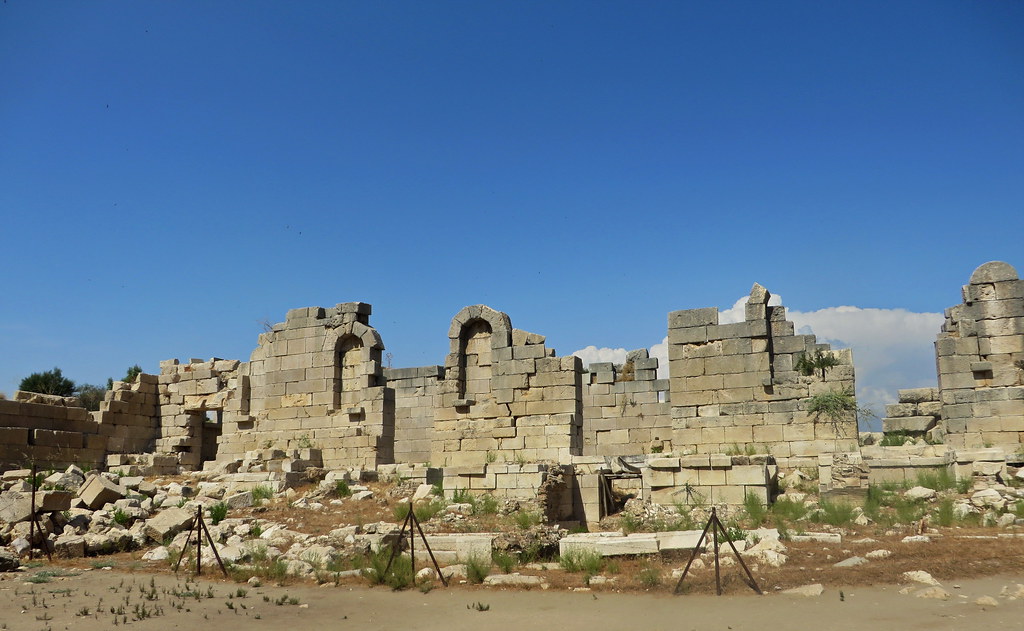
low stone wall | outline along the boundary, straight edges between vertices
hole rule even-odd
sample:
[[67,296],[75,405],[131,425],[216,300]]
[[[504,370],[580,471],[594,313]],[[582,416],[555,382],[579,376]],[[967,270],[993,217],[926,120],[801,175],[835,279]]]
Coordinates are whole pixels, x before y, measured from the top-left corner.
[[0,468],[5,470],[23,468],[34,464],[41,468],[64,468],[75,463],[83,467],[96,468],[102,466],[106,450],[106,438],[100,434],[100,426],[75,399],[17,391],[13,400],[0,400]]
[[448,467],[443,468],[443,486],[446,497],[451,498],[457,490],[478,494],[488,493],[498,497],[525,500],[537,500],[551,520],[570,520],[575,518],[574,489],[576,485],[575,474],[571,466],[540,464],[486,464],[474,466]]
[[771,456],[733,456],[717,454],[705,454],[676,457],[650,458],[642,471],[644,497],[657,504],[670,505],[742,505],[748,495],[754,496],[763,504],[767,504],[770,498],[770,490],[777,481],[777,469]]
[[912,437],[923,437],[934,442],[941,441],[945,431],[941,422],[942,406],[937,388],[918,388],[898,390],[898,403],[886,405],[886,417],[882,419],[883,433],[902,433]]
[[861,452],[865,463],[869,469],[869,484],[893,483],[892,484],[916,483],[920,474],[933,474],[944,469],[952,470],[955,455],[947,449],[945,445],[916,445],[891,447],[871,446],[862,447]]

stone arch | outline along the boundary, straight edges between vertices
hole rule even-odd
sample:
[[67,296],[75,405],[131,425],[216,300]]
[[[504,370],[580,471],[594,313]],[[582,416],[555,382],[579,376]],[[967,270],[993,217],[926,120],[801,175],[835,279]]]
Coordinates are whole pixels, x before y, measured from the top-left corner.
[[347,407],[345,400],[347,395],[354,400],[360,399],[359,393],[366,388],[375,386],[382,381],[381,357],[384,346],[380,337],[375,329],[357,321],[347,323],[334,329],[326,338],[323,351],[324,362],[333,395],[333,408],[339,409]]
[[453,318],[449,332],[450,352],[446,362],[446,377],[450,384],[448,392],[456,393],[459,400],[479,400],[489,395],[491,388],[492,365],[498,359],[497,352],[510,347],[512,330],[509,316],[484,305],[472,305],[464,308]]
[[492,358],[491,339],[493,332],[490,323],[483,319],[474,319],[467,323],[462,329],[460,337],[459,360],[459,398],[477,400],[483,395],[490,392],[490,380],[492,376]]
[[339,338],[336,344],[334,358],[335,407],[341,407],[344,394],[346,390],[361,389],[364,385],[366,380],[359,379],[364,376],[365,364],[363,356],[363,341],[360,337],[349,334]]

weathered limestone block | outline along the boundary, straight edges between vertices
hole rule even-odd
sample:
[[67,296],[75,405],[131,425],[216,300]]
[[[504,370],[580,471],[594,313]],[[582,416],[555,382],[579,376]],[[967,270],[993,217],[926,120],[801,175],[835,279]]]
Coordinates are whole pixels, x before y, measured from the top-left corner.
[[182,531],[191,524],[195,516],[192,512],[176,507],[172,507],[162,511],[154,517],[145,522],[144,533],[154,541],[160,543]]
[[97,510],[107,503],[111,503],[125,496],[126,492],[124,488],[100,475],[92,475],[79,490],[78,496],[89,509]]
[[906,416],[908,417],[890,418],[883,418],[883,432],[888,433],[896,432],[919,433],[923,433],[934,427],[937,421],[936,417],[930,416]]
[[559,541],[560,555],[564,555],[568,552],[578,550],[596,552],[602,556],[616,556],[646,554],[653,554],[659,551],[659,542],[657,533],[635,533],[625,536],[618,533],[598,532],[600,533],[583,533],[566,536]]

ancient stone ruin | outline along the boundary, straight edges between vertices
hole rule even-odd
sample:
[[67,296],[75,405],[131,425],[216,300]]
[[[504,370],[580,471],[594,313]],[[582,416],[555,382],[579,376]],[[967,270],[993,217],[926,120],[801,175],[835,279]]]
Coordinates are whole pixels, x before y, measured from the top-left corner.
[[[936,343],[938,387],[903,391],[883,422],[886,433],[903,432],[917,446],[859,448],[856,414],[824,417],[811,411],[815,396],[854,393],[853,352],[818,343],[813,335],[797,335],[782,306],[769,305],[770,292],[755,283],[742,322],[720,323],[717,308],[690,309],[668,313],[669,378],[658,378],[659,361],[644,350],[631,352],[625,364],[596,363],[585,368],[578,356],[559,356],[542,335],[515,329],[508,315],[484,305],[467,306],[454,315],[448,332],[449,352],[437,366],[383,368],[384,339],[371,324],[371,305],[359,302],[295,309],[260,337],[249,359],[163,360],[158,375],[143,374],[131,383],[116,382],[97,413],[88,413],[73,400],[21,392],[0,403],[0,464],[6,471],[33,463],[43,467],[121,467],[132,473],[163,473],[204,469],[288,485],[307,466],[393,473],[443,484],[446,491],[464,490],[531,497],[543,489],[554,516],[588,521],[614,510],[614,492],[624,490],[661,503],[742,503],[749,494],[770,502],[779,469],[819,468],[823,491],[861,488],[867,480],[897,477],[917,466],[963,468],[1005,457],[1018,453],[1024,431],[1024,284],[1010,265],[993,261],[976,269],[964,291],[964,303],[950,309]],[[806,370],[806,359],[815,356],[829,359],[820,369]]]

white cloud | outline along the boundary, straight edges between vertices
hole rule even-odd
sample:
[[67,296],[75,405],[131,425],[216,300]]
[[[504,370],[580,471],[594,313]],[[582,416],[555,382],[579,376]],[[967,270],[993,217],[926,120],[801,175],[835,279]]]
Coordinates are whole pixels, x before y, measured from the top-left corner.
[[[571,353],[583,360],[584,366],[588,366],[592,363],[609,362],[620,364],[625,362],[628,351],[624,348],[597,347],[592,345]],[[659,362],[658,373],[658,379],[668,379],[668,340],[667,335],[661,342],[649,348],[649,356],[658,358]]]
[[623,348],[609,348],[605,347],[599,348],[593,345],[591,345],[573,352],[572,354],[582,359],[585,367],[593,363],[611,362],[617,364],[625,363],[627,351]]
[[[840,306],[811,311],[787,310],[787,317],[801,334],[815,334],[819,342],[832,344],[836,348],[849,347],[853,349],[856,372],[858,404],[873,410],[880,417],[884,415],[885,405],[897,401],[897,389],[936,386],[936,379],[933,343],[943,321],[943,313],[921,313],[898,309],[863,308],[852,306]],[[599,348],[590,346],[572,353],[584,359],[585,364],[610,361],[616,363],[624,363],[627,351],[623,348]],[[719,322],[723,324],[745,320],[745,295],[728,308],[719,310]],[[659,378],[667,378],[668,374],[667,337],[650,347],[650,355],[659,359]],[[781,296],[772,295],[769,304],[781,305]]]

